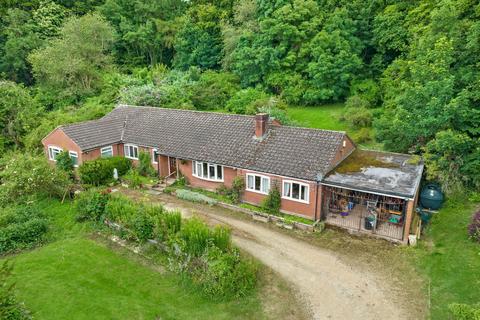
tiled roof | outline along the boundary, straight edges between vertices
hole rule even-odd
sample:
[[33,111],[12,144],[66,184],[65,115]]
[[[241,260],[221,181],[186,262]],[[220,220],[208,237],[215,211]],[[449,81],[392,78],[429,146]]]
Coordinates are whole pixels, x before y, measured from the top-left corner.
[[144,146],[157,147],[159,153],[184,159],[192,159],[297,178],[309,180],[317,180],[331,169],[334,158],[345,137],[343,132],[270,125],[266,137],[261,140],[255,139],[255,120],[254,116],[235,115],[219,113],[146,107],[119,106],[100,120],[81,123],[63,128],[64,132],[76,142],[82,150],[90,149],[120,141]]

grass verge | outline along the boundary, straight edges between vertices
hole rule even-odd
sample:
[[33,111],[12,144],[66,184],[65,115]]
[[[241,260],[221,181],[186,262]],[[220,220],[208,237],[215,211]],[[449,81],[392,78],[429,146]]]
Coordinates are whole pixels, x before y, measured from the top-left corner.
[[475,304],[480,302],[480,245],[470,240],[467,234],[467,226],[474,211],[478,209],[478,205],[465,199],[454,199],[448,201],[444,207],[432,219],[431,224],[427,229],[424,239],[416,249],[418,270],[429,280],[427,293],[430,301],[431,319],[449,319],[451,315],[448,310],[448,304],[455,303]]

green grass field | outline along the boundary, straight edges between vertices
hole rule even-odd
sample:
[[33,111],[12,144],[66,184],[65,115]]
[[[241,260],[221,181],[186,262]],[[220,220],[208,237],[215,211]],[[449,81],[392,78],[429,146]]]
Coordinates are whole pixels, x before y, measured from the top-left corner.
[[431,319],[447,319],[451,317],[448,310],[448,305],[455,302],[459,303],[474,304],[480,302],[480,245],[470,240],[467,235],[467,228],[472,214],[478,206],[466,200],[450,200],[440,212],[433,217],[431,224],[428,228],[424,240],[418,249],[419,255],[417,262],[420,270],[430,281]]
[[[356,142],[359,130],[351,127],[345,122],[340,120],[341,115],[345,112],[345,108],[344,104],[339,103],[337,104],[332,104],[320,106],[308,107],[291,106],[287,110],[287,114],[301,126],[305,127],[329,130],[344,131]],[[356,143],[363,148],[371,149],[382,150],[382,146],[380,143],[373,141],[362,143]],[[373,136],[373,129],[369,129],[372,138]]]
[[251,296],[237,301],[215,302],[208,300],[181,282],[179,276],[166,272],[158,272],[158,265],[144,263],[127,250],[112,246],[107,242],[92,238],[92,231],[87,224],[76,223],[73,219],[72,203],[61,204],[57,201],[46,201],[42,204],[52,218],[52,226],[49,244],[9,257],[14,263],[14,279],[17,285],[17,296],[33,314],[36,319],[198,319],[265,319],[260,300],[255,293]]

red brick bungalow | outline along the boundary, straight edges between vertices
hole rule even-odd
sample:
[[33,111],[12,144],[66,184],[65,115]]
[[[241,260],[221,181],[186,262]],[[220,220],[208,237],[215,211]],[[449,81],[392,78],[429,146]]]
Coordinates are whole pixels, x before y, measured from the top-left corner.
[[423,163],[409,163],[410,156],[400,154],[360,151],[371,159],[367,167],[349,173],[339,169],[343,163],[351,158],[357,147],[345,132],[312,129],[284,126],[262,114],[251,116],[146,107],[118,106],[110,113],[98,120],[58,127],[42,140],[47,157],[54,163],[57,153],[67,149],[77,165],[96,158],[118,155],[137,161],[140,150],[148,151],[159,176],[167,177],[182,174],[192,186],[214,190],[223,184],[230,188],[234,177],[239,176],[244,177],[246,187],[242,197],[243,202],[259,205],[274,185],[279,189],[282,195],[281,211],[315,220],[323,219],[330,224],[356,231],[370,233],[396,241],[407,241],[423,168]]

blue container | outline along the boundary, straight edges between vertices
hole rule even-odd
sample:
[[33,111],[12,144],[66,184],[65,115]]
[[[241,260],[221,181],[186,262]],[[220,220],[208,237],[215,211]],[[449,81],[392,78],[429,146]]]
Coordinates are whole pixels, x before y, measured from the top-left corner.
[[420,203],[422,207],[427,209],[434,210],[438,210],[442,205],[444,200],[444,196],[439,186],[431,183],[424,186],[420,194]]

